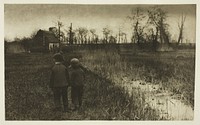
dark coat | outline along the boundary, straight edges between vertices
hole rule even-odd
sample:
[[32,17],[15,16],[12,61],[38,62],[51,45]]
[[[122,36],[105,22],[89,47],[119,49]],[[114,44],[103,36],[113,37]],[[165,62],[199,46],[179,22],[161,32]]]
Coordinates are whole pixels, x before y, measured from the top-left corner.
[[52,71],[50,79],[50,88],[57,87],[64,87],[69,86],[69,74],[67,69],[62,63],[58,63],[58,62],[52,67]]
[[70,74],[71,84],[72,88],[74,86],[83,86],[84,84],[85,76],[84,71],[80,68],[71,68]]

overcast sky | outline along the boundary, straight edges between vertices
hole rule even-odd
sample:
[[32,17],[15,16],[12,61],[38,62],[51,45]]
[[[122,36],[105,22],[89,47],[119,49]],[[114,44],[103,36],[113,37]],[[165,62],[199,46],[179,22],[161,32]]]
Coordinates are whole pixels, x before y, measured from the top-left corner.
[[[50,27],[55,26],[55,22],[60,18],[64,25],[63,29],[68,29],[71,23],[73,23],[73,29],[80,27],[85,27],[89,29],[93,28],[96,29],[98,35],[102,38],[102,28],[106,27],[110,28],[113,32],[114,37],[118,32],[120,27],[127,35],[129,41],[132,33],[130,21],[127,20],[127,16],[131,15],[131,10],[137,7],[141,7],[145,9],[148,9],[154,5],[145,5],[80,5],[58,4],[4,4],[4,29],[5,35],[4,33],[5,38],[12,40],[16,37],[21,38],[25,36],[30,36],[31,33],[40,29],[46,30]],[[196,26],[196,5],[159,5],[160,7],[168,12],[168,21],[170,33],[171,33],[173,38],[177,39],[178,35],[178,22],[182,13],[186,14],[185,28],[184,33],[184,39],[188,39],[192,42],[195,42]]]

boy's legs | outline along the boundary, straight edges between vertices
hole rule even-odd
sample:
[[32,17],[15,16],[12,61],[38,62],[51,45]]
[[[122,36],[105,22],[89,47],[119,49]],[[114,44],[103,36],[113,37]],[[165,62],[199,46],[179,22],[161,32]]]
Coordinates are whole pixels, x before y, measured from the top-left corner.
[[53,89],[54,97],[54,101],[55,109],[56,111],[60,111],[61,109],[61,93],[60,88],[57,87]]
[[62,99],[64,107],[64,111],[68,111],[68,90],[67,92],[68,88],[69,87],[63,87],[62,90]]
[[74,86],[71,88],[71,94],[72,102],[75,108],[75,110],[78,106],[78,88]]
[[78,91],[78,97],[79,107],[81,107],[82,103],[83,90],[83,86],[79,86]]

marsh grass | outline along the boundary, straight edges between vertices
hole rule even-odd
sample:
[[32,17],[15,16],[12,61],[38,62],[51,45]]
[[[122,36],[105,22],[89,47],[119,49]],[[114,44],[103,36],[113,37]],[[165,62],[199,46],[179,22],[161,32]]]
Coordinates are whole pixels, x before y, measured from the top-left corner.
[[117,51],[112,51],[97,50],[91,51],[85,50],[87,51],[81,52],[84,54],[82,60],[83,63],[94,72],[99,73],[102,77],[107,78],[114,82],[118,84],[122,84],[122,78],[126,77],[133,81],[138,80],[144,80],[145,82],[149,82],[153,84],[159,84],[162,90],[168,90],[176,94],[180,94],[185,104],[188,104],[194,107],[194,91],[195,69],[194,58],[190,58],[194,56],[186,53],[187,57],[180,59],[176,58],[178,54],[176,52],[172,53],[152,53],[154,54],[143,53],[147,56],[134,55],[126,57],[121,56]]

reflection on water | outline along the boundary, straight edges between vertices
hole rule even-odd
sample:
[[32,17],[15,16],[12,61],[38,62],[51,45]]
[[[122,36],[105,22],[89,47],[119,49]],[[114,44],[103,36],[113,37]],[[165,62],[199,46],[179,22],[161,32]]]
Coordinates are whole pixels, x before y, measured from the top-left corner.
[[171,93],[165,90],[166,91],[160,91],[160,86],[158,85],[154,85],[150,83],[145,83],[145,82],[140,80],[136,81],[131,81],[130,81],[127,77],[123,78],[123,84],[119,84],[126,88],[129,93],[131,94],[133,90],[137,89],[136,88],[140,91],[145,93],[145,101],[151,108],[155,109],[160,113],[160,117],[161,119],[163,118],[171,120],[193,120],[194,114],[194,112],[191,106],[187,105],[184,104],[181,100],[181,99],[180,95],[173,95],[173,93]]

